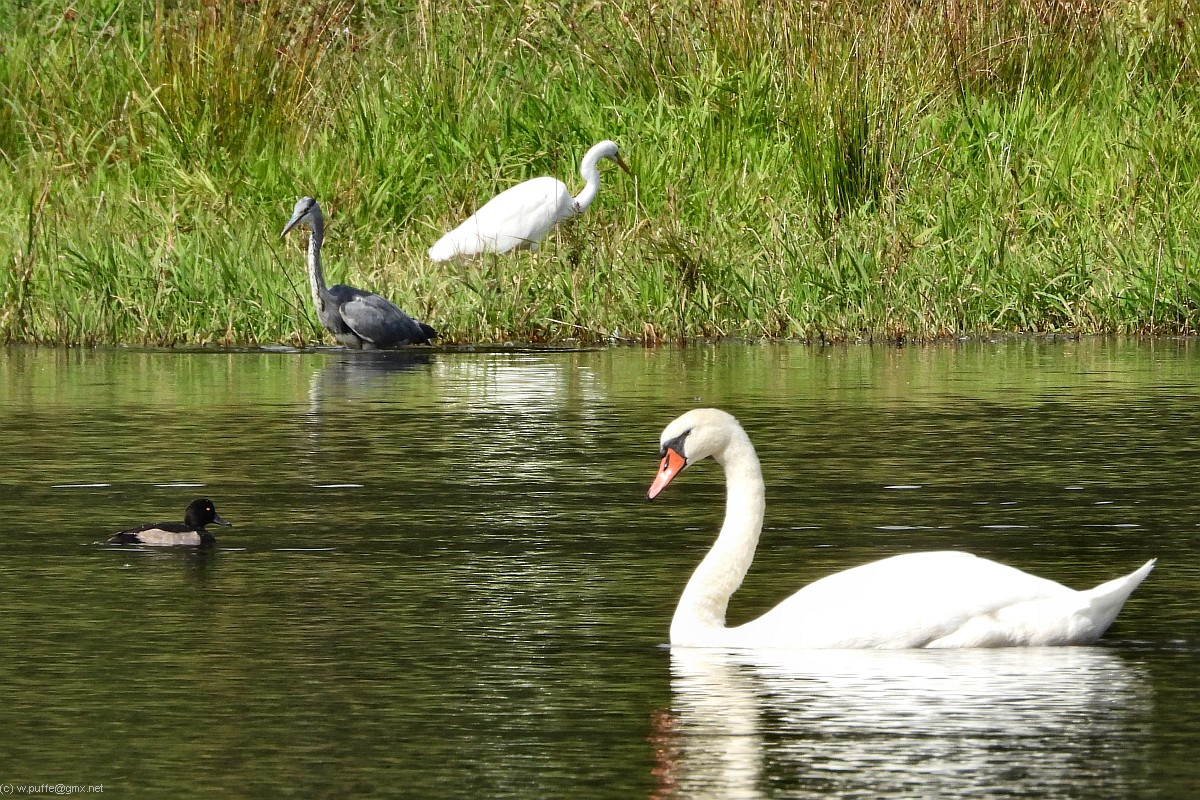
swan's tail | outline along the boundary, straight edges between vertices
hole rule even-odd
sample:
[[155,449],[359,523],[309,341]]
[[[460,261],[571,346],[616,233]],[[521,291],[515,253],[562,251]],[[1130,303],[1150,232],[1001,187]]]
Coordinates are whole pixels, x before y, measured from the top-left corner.
[[1094,634],[1093,639],[1098,639],[1110,626],[1131,594],[1149,574],[1155,566],[1156,559],[1152,559],[1138,569],[1128,575],[1106,582],[1084,593],[1088,608],[1087,616],[1092,623]]

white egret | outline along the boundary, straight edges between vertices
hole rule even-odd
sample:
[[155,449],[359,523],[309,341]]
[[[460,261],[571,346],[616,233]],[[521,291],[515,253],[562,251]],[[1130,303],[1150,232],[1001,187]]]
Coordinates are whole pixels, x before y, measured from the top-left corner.
[[685,467],[710,456],[723,467],[727,486],[726,516],[718,538],[685,587],[670,626],[672,646],[694,647],[890,649],[1070,645],[1093,643],[1107,630],[1131,593],[1153,569],[1154,559],[1132,573],[1086,591],[1075,591],[1055,582],[964,552],[919,552],[890,557],[827,576],[801,589],[759,618],[730,629],[725,626],[727,603],[748,572],[760,534],[765,511],[764,484],[755,449],[735,417],[716,409],[693,409],[672,422],[661,435],[661,466],[647,496],[653,500]]
[[587,210],[599,190],[600,176],[597,165],[601,158],[610,159],[626,172],[630,172],[614,142],[606,139],[593,146],[583,158],[580,171],[586,185],[577,197],[572,197],[564,183],[556,178],[547,176],[527,180],[500,193],[459,226],[442,237],[429,250],[429,256],[435,263],[468,258],[487,252],[503,253],[516,249],[536,250],[541,240],[559,223]]
[[280,239],[298,225],[307,224],[311,230],[308,251],[308,267],[311,290],[318,317],[324,327],[342,344],[351,348],[370,350],[412,344],[428,343],[439,334],[431,327],[414,320],[395,305],[378,294],[340,284],[326,288],[321,265],[320,254],[323,237],[323,215],[317,202],[312,197],[303,197],[296,203],[293,215],[281,233]]

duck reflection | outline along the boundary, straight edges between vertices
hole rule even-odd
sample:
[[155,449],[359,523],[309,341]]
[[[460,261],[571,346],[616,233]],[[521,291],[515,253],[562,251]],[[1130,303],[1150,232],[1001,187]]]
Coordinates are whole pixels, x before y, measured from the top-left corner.
[[[104,548],[107,552],[119,555],[126,569],[133,565],[152,564],[155,575],[173,574],[164,570],[169,565],[181,566],[182,573],[196,587],[207,587],[216,575],[220,547],[179,549],[171,550],[153,547],[140,547],[135,545],[122,547],[108,546]],[[103,545],[105,542],[93,542],[94,545]]]
[[673,713],[656,718],[657,797],[849,797],[1024,796],[1097,798],[1139,796],[1146,787],[1143,768],[1152,701],[1148,676],[1114,652],[1099,648],[1065,648],[935,651],[793,651],[734,652],[676,648],[671,653]]

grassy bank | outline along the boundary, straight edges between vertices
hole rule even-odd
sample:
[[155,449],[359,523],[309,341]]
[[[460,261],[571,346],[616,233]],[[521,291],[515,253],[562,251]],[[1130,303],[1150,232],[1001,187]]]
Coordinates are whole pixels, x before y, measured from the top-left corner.
[[[453,340],[680,337],[924,337],[985,331],[1188,332],[1200,327],[1200,119],[1199,4],[972,0],[939,4],[752,0],[580,3],[186,0],[152,3],[115,0],[16,0],[0,13],[0,341],[172,343],[310,343],[323,340],[307,292],[300,238],[275,240],[298,195],[313,194],[329,217],[325,254],[328,277],[379,291]],[[551,238],[539,253],[492,258],[466,266],[432,265],[423,254],[430,244],[495,192],[530,176],[554,173],[578,191],[578,158],[601,137],[617,139],[637,177],[606,170],[599,199],[587,214]]]

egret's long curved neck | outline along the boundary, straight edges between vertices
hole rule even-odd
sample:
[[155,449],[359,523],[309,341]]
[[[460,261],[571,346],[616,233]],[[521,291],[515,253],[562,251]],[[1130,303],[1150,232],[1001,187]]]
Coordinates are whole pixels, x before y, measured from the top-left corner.
[[311,231],[308,248],[308,262],[310,286],[315,303],[319,309],[322,304],[321,294],[326,292],[326,286],[321,265],[320,254],[323,237],[323,216],[318,212],[311,215],[310,223]]
[[593,147],[585,155],[581,164],[580,171],[581,175],[585,181],[585,187],[574,199],[575,213],[581,213],[587,210],[597,195],[600,185],[600,175],[597,165],[601,156],[597,154],[598,147]]
[[740,585],[751,564],[761,531],[765,508],[765,489],[759,461],[752,445],[743,431],[738,430],[721,455],[715,457],[725,470],[727,493],[725,518],[718,538],[689,581],[678,604],[671,626],[671,644],[714,644],[712,638],[724,630],[728,601]]

